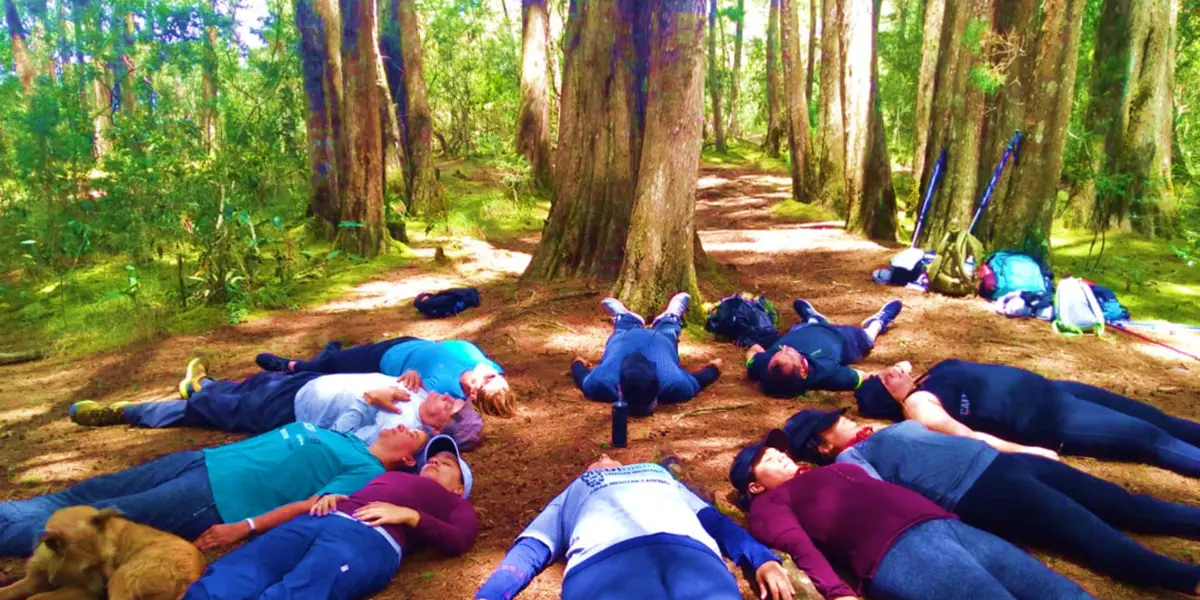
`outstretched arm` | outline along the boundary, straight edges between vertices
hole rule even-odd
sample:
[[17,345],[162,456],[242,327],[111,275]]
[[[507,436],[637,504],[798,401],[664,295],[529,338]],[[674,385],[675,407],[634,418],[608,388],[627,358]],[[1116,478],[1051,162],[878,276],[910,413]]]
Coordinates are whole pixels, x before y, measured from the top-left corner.
[[585,379],[591,370],[585,360],[580,357],[576,357],[572,362],[570,370],[572,378],[579,389],[583,390]]
[[542,571],[553,561],[552,551],[543,543],[530,537],[521,537],[510,549],[501,563],[474,595],[475,600],[512,600]]
[[749,522],[749,531],[759,540],[770,547],[779,548],[791,556],[796,566],[807,574],[820,593],[827,598],[856,597],[855,591],[840,578],[821,552],[816,548],[811,539],[803,529],[791,508],[782,503],[772,503],[766,498],[760,498],[753,507]]
[[904,402],[904,412],[906,417],[920,423],[932,431],[979,440],[1004,453],[1024,453],[1036,455],[1059,461],[1058,453],[1044,448],[1023,445],[1007,441],[989,434],[976,431],[956,420],[947,413],[936,396],[929,392],[919,391],[909,396]]
[[702,368],[696,371],[691,373],[699,385],[700,391],[712,384],[719,378],[722,361],[718,358],[711,361]]
[[253,518],[234,523],[215,525],[206,530],[194,543],[198,549],[205,551],[234,544],[247,537],[252,533],[262,533],[286,522],[300,515],[308,513],[319,497],[314,496],[308,499],[288,504]]

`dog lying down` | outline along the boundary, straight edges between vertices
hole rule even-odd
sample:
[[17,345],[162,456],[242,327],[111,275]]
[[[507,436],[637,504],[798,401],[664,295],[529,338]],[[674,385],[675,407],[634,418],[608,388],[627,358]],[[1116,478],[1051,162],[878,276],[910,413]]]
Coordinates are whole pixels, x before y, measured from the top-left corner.
[[193,545],[179,537],[123,518],[116,509],[98,509],[88,506],[75,506],[58,510],[50,517],[40,543],[29,560],[24,578],[0,590],[0,600],[176,600],[182,596],[190,584],[201,576],[206,566],[204,557]]

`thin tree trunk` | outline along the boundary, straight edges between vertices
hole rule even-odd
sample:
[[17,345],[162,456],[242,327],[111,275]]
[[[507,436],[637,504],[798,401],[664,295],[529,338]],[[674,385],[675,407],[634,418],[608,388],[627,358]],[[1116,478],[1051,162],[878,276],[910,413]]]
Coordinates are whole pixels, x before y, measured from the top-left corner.
[[[121,56],[122,72],[120,83],[121,89],[121,112],[131,114],[137,111],[136,80],[136,62],[134,58],[136,50],[136,31],[133,13],[127,12],[124,16],[124,28],[121,40],[123,51]],[[216,33],[215,28],[210,28],[209,37],[210,44],[215,47],[215,39]]]
[[800,50],[799,29],[796,0],[782,0],[780,15],[781,23],[781,38],[787,118],[793,195],[794,200],[807,203],[813,201],[815,188],[814,173],[812,167],[813,155],[810,130],[808,103],[803,91],[805,76]]
[[655,10],[651,32],[651,53],[648,87],[656,91],[648,97],[644,144],[623,267],[616,288],[618,296],[635,310],[645,312],[660,306],[675,292],[686,291],[698,296],[694,259],[694,223],[695,193],[700,154],[700,131],[703,114],[704,67],[703,60],[703,28],[705,0],[652,0],[650,4]]
[[23,95],[28,99],[32,99],[34,80],[34,70],[31,63],[26,41],[27,35],[16,6],[14,0],[5,0],[5,11],[6,23],[9,30],[12,46],[13,66],[21,86]]
[[737,0],[737,18],[735,26],[734,51],[729,105],[728,109],[729,115],[729,121],[728,134],[730,138],[736,139],[741,135],[738,114],[738,103],[740,92],[740,79],[742,60],[745,14],[745,0]]
[[428,102],[423,71],[423,53],[415,4],[415,0],[394,0],[399,27],[406,105],[404,131],[406,135],[406,150],[411,171],[408,183],[410,197],[409,206],[414,213],[435,216],[445,215],[448,211],[446,200],[439,187],[433,162],[432,139],[432,118]]
[[[861,167],[852,167],[849,157],[847,163],[847,194],[849,203],[846,224],[847,230],[864,234],[876,240],[895,241],[897,232],[896,201],[891,172],[891,164],[887,145],[881,102],[878,91],[878,56],[874,42],[878,29],[882,0],[850,0],[849,4],[855,7],[848,13],[861,15],[865,11],[871,11],[870,29],[857,25],[849,27],[846,39],[847,48],[846,57],[847,123],[851,120],[849,113],[851,105],[857,107],[855,97],[866,96],[866,129],[862,146]],[[861,79],[855,71],[864,67],[855,45],[862,45],[869,54],[867,74]],[[857,139],[856,134],[848,134],[848,139]],[[867,90],[858,87],[865,83]]]
[[813,88],[818,32],[818,15],[817,4],[819,0],[809,0],[808,3],[810,11],[808,44],[806,78],[806,97],[811,101],[813,97]]
[[[218,69],[216,52],[218,41],[218,33],[215,25],[208,25],[206,32],[206,44],[204,49],[202,89],[202,131],[204,147],[210,154],[216,152],[218,114],[216,105]],[[217,8],[215,0],[211,0],[210,5],[215,17]]]
[[821,205],[834,209],[840,213],[844,208],[844,194],[846,166],[846,132],[844,118],[842,79],[843,73],[842,41],[844,22],[844,0],[824,0],[824,13],[822,21],[821,48],[821,94],[818,156],[819,160],[820,188],[818,200]]
[[548,189],[550,184],[550,105],[548,95],[548,80],[549,68],[547,60],[550,31],[546,0],[522,0],[522,38],[521,97],[518,112],[517,149],[530,163],[535,184],[544,189]]
[[711,0],[711,6],[708,17],[708,77],[711,105],[713,116],[713,128],[715,139],[715,144],[717,152],[727,152],[727,147],[724,126],[722,119],[720,81],[716,49],[716,44],[717,33],[716,26],[717,0]]
[[775,158],[780,157],[780,144],[783,128],[783,120],[781,116],[781,111],[784,104],[783,83],[779,74],[780,66],[780,60],[778,56],[779,38],[779,17],[781,0],[770,0],[769,15],[766,44],[766,63],[768,118],[767,129],[764,141],[764,147],[768,155]]
[[331,66],[326,58],[326,46],[331,43],[326,34],[328,25],[314,9],[313,0],[295,0],[294,10],[299,39],[304,88],[309,102],[307,125],[309,161],[313,192],[310,202],[310,210],[317,218],[321,231],[327,235],[333,232],[339,218],[340,208],[338,179],[339,171],[336,147],[340,140],[332,121],[334,99],[330,97],[326,84]]
[[342,199],[337,247],[370,258],[387,251],[388,239],[384,216],[381,160],[382,132],[378,78],[378,47],[375,0],[341,0],[344,88],[346,96],[345,129],[343,140],[348,146],[349,170],[343,173],[347,180]]
[[922,45],[921,65],[918,77],[918,86],[915,101],[914,124],[914,145],[912,173],[918,183],[912,187],[909,206],[918,206],[928,181],[922,178],[925,170],[926,147],[928,142],[932,107],[942,33],[943,20],[946,12],[946,0],[926,0]]

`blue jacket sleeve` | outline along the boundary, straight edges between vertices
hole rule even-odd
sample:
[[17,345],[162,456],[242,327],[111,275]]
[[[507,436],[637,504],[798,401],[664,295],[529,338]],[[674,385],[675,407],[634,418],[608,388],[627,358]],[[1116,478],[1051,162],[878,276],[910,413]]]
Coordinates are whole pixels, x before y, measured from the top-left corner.
[[571,375],[577,387],[583,390],[585,380],[590,371],[588,367],[581,362],[577,361],[573,361],[571,365]]
[[691,374],[693,375],[699,385],[699,389],[702,390],[716,381],[719,377],[720,373],[718,368],[714,365],[709,365]]
[[475,600],[512,600],[531,582],[533,578],[547,567],[552,560],[551,550],[543,543],[533,538],[522,537],[510,549],[501,563],[475,594]]
[[767,562],[773,561],[780,562],[779,558],[765,546],[758,542],[746,530],[711,506],[698,512],[697,516],[706,532],[716,540],[721,551],[741,568],[747,580],[753,581],[758,568]]

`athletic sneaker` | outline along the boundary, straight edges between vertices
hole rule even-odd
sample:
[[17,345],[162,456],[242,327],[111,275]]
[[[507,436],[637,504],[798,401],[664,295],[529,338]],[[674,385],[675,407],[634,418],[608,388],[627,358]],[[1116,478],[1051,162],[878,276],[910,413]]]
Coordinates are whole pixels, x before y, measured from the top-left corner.
[[903,303],[899,300],[892,300],[887,303],[875,314],[868,318],[862,323],[862,327],[866,328],[872,323],[878,321],[881,325],[880,333],[886,332],[901,312]]
[[86,400],[72,404],[68,411],[70,418],[75,424],[94,427],[101,426],[121,425],[127,423],[123,414],[123,409],[132,403],[125,401],[117,402],[105,407],[91,400]]
[[682,292],[674,295],[670,300],[666,309],[653,320],[655,324],[664,317],[669,315],[674,316],[682,320],[690,305],[690,293]]
[[619,300],[615,298],[607,298],[601,302],[605,310],[615,319],[623,315],[629,315],[635,317],[644,327],[645,323],[644,318],[630,310]]
[[269,353],[261,353],[256,355],[255,362],[263,371],[283,372],[287,372],[289,360],[285,358]]
[[810,302],[802,299],[796,299],[793,304],[794,310],[801,320],[807,323],[808,322],[829,323],[828,319],[814,308]]
[[185,376],[179,383],[179,392],[182,399],[188,399],[193,392],[200,390],[202,380],[208,378],[206,361],[200,357],[196,357],[191,359],[188,363]]

